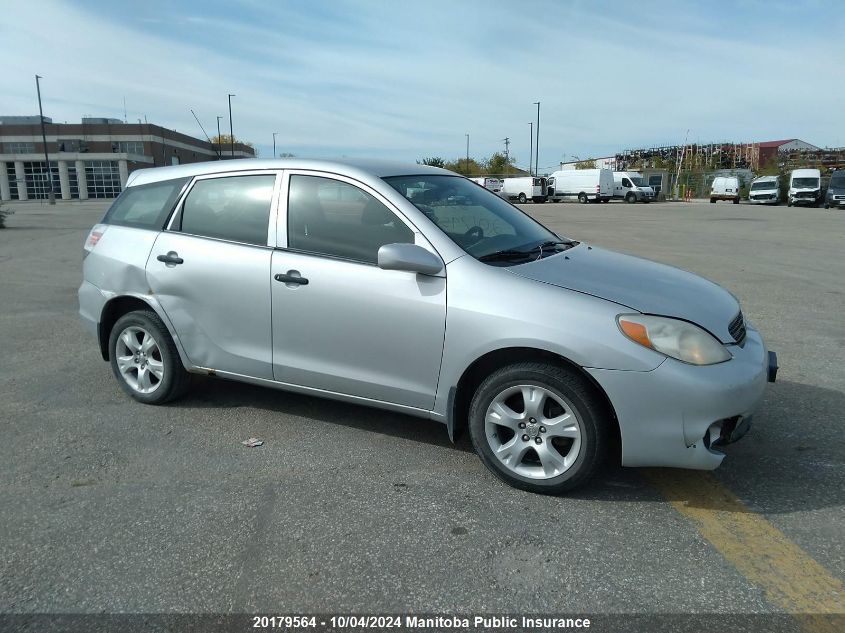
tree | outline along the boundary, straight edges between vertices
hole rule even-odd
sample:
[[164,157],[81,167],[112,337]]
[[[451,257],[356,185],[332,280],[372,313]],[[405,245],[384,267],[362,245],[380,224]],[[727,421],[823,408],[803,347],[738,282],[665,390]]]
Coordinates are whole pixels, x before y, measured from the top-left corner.
[[499,152],[494,152],[485,162],[486,174],[499,176],[512,175],[519,171],[514,164],[514,158],[511,156],[505,157],[505,155]]
[[442,168],[445,167],[446,163],[444,159],[440,157],[426,157],[421,160],[417,160],[417,164],[438,167]]
[[[232,136],[227,134],[219,134],[221,135],[216,135],[211,138],[211,142],[216,148],[223,149],[231,146],[232,140]],[[253,149],[256,157],[259,155],[252,142],[239,139],[235,136],[234,143],[245,145]]]
[[579,170],[590,169],[595,169],[595,159],[585,159],[577,161],[575,165],[575,169]]

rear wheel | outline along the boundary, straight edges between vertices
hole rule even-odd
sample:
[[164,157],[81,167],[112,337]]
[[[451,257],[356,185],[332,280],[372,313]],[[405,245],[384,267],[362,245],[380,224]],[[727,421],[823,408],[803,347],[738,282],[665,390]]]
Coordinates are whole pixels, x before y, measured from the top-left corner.
[[115,323],[109,338],[109,353],[112,370],[122,389],[135,400],[147,404],[160,405],[183,395],[189,386],[190,377],[183,367],[174,343],[161,319],[151,310],[140,310],[126,314]]
[[525,194],[524,193],[520,193],[518,196],[518,202],[522,204],[524,204],[527,202],[527,198]]
[[537,493],[556,494],[575,488],[590,479],[602,462],[607,449],[607,414],[591,386],[573,371],[555,365],[527,362],[507,366],[491,374],[478,388],[470,406],[469,421],[471,439],[475,450],[485,465],[502,480],[515,487]]
[[733,200],[733,204],[738,204],[740,203],[740,199],[738,198],[734,198]]
[[710,199],[710,203],[714,203],[714,204],[716,203],[716,199],[711,197]]
[[584,192],[580,192],[582,193],[579,193],[578,198],[579,202],[583,204],[587,203],[588,199],[586,194]]

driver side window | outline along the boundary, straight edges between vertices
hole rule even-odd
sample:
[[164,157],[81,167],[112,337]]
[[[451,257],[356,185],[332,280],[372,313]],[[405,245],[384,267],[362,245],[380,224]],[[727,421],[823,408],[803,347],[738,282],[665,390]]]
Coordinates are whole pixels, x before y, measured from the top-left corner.
[[632,185],[631,181],[627,178],[623,178],[622,181],[622,183],[623,187],[627,188],[631,188],[633,186]]
[[343,258],[376,265],[378,249],[383,245],[394,243],[414,243],[414,232],[390,210],[373,196],[353,185],[340,181],[322,177],[299,175],[292,175],[290,179],[288,209],[288,242],[289,248],[311,253]]

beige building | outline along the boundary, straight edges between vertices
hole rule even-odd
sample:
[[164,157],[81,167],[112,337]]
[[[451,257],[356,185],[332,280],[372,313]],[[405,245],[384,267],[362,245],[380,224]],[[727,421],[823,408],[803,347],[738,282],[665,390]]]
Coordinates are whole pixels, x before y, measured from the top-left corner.
[[45,116],[45,128],[50,169],[45,164],[39,116],[0,116],[0,200],[28,200],[48,197],[51,183],[56,199],[112,198],[117,196],[126,184],[129,173],[140,168],[234,158],[251,158],[256,155],[252,147],[239,143],[234,145],[234,157],[231,146],[219,146],[154,124],[128,123],[115,119],[97,118],[83,118],[80,124],[55,123]]

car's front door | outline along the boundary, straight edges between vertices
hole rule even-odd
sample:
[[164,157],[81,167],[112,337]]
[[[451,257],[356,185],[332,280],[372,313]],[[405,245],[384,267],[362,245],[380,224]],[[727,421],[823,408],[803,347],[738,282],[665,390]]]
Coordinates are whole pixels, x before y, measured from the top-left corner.
[[146,268],[149,287],[171,321],[190,362],[197,366],[260,378],[273,379],[270,313],[271,281],[270,270],[275,231],[271,231],[271,209],[278,174],[268,172],[198,178],[191,186],[166,230],[159,234],[151,252]]
[[445,268],[439,277],[380,268],[376,265],[379,246],[391,243],[417,243],[434,252],[426,240],[391,209],[377,192],[348,179],[300,172],[287,174],[279,205],[279,245],[272,258],[273,370],[277,381],[429,410],[434,402],[443,348],[446,313],[446,287]]

